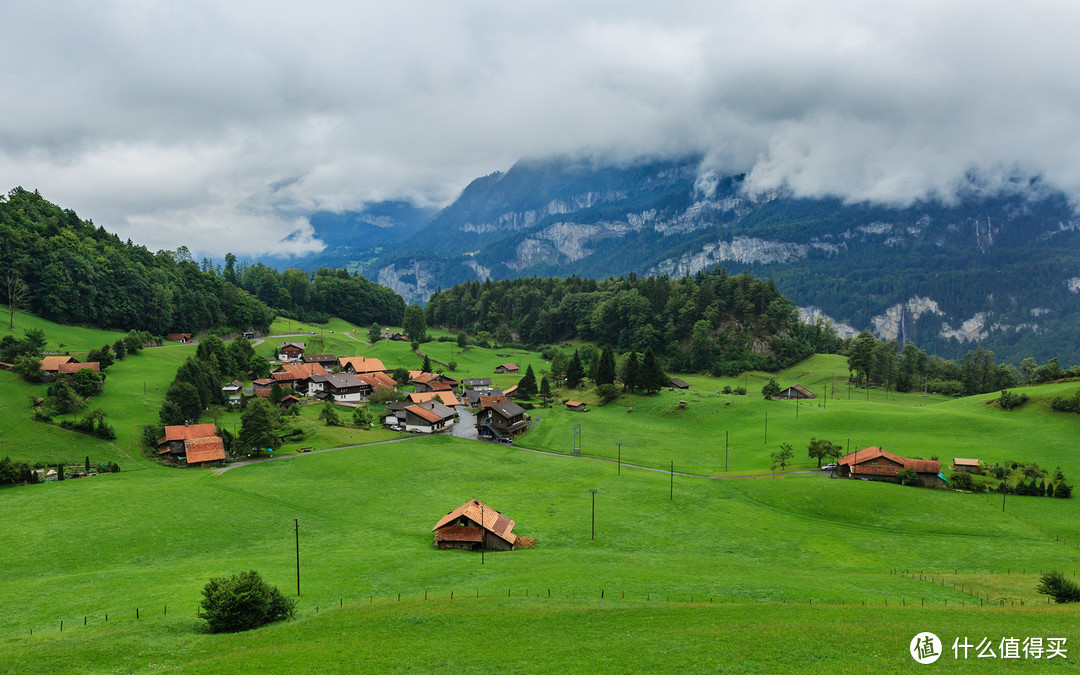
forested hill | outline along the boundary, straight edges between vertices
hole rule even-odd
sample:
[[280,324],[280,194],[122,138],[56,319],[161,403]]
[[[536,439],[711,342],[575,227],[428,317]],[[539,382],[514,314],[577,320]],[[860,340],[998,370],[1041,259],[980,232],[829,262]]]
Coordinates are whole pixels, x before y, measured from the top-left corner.
[[639,278],[634,275],[601,281],[579,278],[534,278],[464,283],[432,295],[425,309],[428,324],[491,334],[501,343],[513,339],[535,346],[573,339],[590,340],[619,350],[652,351],[664,357],[669,369],[732,375],[751,369],[774,370],[791,365],[815,352],[835,352],[841,343],[830,326],[802,324],[796,307],[776,289],[771,280],[760,280],[748,274],[730,275],[722,268],[673,280],[665,276]]
[[159,335],[174,331],[190,332],[210,328],[267,329],[276,312],[308,317],[332,314],[363,325],[374,321],[390,324],[399,323],[404,312],[404,300],[392,291],[341,270],[323,269],[312,275],[295,269],[281,273],[258,264],[238,269],[231,254],[224,270],[214,269],[207,260],[198,265],[183,246],[176,251],[152,252],[80,219],[74,212],[51,203],[37,193],[17,188],[0,200],[0,278],[4,292],[3,301],[59,322],[128,330],[144,330]]

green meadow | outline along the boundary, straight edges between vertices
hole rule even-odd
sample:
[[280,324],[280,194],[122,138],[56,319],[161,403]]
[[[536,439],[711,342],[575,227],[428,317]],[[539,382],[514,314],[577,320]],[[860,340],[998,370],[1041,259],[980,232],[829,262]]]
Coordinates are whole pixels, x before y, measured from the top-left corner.
[[[812,435],[856,448],[878,445],[904,456],[1035,461],[1051,470],[1060,465],[1072,484],[1080,474],[1079,417],[1051,412],[1049,400],[1080,388],[1075,381],[1024,389],[1032,399],[1018,410],[1001,411],[991,395],[954,400],[873,390],[846,390],[846,360],[822,354],[774,376],[782,386],[798,382],[829,396],[800,404],[761,400],[764,372],[731,379],[685,376],[692,388],[598,404],[589,389],[555,394],[592,403],[590,413],[571,413],[559,405],[529,411],[539,423],[512,446],[321,426],[315,404],[293,419],[306,438],[277,451],[350,446],[340,450],[295,455],[220,471],[162,467],[138,448],[138,426],[153,418],[175,370],[194,346],[147,349],[110,367],[105,392],[90,404],[106,410],[120,437],[112,445],[31,421],[26,395],[36,388],[0,371],[0,454],[28,460],[110,453],[126,470],[118,474],[0,490],[6,528],[0,529],[0,670],[11,671],[479,671],[580,671],[887,672],[919,667],[906,652],[914,634],[933,630],[947,644],[938,669],[1012,670],[1017,666],[1073,668],[1080,658],[1076,608],[1049,606],[1034,589],[1041,571],[1056,568],[1075,578],[1080,569],[1078,500],[1008,496],[973,494],[769,471],[769,454],[785,441],[796,448],[793,470],[814,468],[804,448]],[[298,523],[301,594],[295,619],[240,635],[208,635],[194,615],[202,587],[210,577],[257,568],[271,584],[296,595]],[[537,538],[534,547],[484,555],[433,548],[431,528],[440,517],[474,496],[516,520],[515,533]],[[954,659],[952,640],[960,638],[1066,637],[1068,660]],[[548,368],[536,353],[429,342],[420,349],[441,363],[457,362],[457,377],[489,377],[507,387],[519,378],[490,375],[498,363]],[[408,343],[361,344],[367,329],[335,324],[333,338],[391,367],[420,367]],[[582,456],[572,456],[575,424],[580,426]],[[746,397],[716,393],[746,383]],[[217,413],[226,426],[240,416]]]

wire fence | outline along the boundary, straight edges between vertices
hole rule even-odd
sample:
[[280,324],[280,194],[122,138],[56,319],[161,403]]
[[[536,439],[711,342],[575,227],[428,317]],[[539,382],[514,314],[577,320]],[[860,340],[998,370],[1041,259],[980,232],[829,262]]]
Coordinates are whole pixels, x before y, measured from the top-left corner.
[[[463,602],[493,599],[542,602],[547,600],[622,603],[652,603],[700,607],[715,605],[774,606],[800,606],[829,608],[864,607],[884,609],[923,608],[952,609],[1003,609],[1042,607],[1053,603],[1049,595],[1045,600],[1020,597],[1007,597],[981,588],[971,581],[971,577],[1043,575],[1043,570],[1009,569],[1003,570],[953,570],[951,575],[947,572],[930,572],[890,569],[889,574],[925,584],[921,592],[910,594],[884,595],[872,598],[760,598],[726,595],[708,591],[695,592],[686,590],[647,592],[601,587],[590,588],[506,587],[505,593],[488,588],[426,590],[407,592],[340,595],[337,599],[324,597],[311,602],[300,597],[295,617],[315,616],[329,610],[345,608],[347,599],[350,609],[367,605],[427,602]],[[7,632],[9,636],[69,632],[81,627],[101,624],[152,621],[180,615],[197,621],[198,602],[190,611],[167,605],[68,616]],[[932,587],[946,588],[968,597],[956,599],[932,594]],[[1077,578],[1077,570],[1072,570],[1072,578]]]

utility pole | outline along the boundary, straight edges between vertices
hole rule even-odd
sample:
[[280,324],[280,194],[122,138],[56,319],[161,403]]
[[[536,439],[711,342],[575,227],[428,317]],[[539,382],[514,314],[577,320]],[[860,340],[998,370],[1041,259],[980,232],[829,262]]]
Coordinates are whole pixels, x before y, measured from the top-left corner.
[[724,471],[727,472],[728,470],[728,461],[729,439],[729,430],[725,430],[725,465]]
[[481,541],[482,565],[486,564],[484,558],[486,546],[486,531],[484,525],[484,503],[480,501],[481,507]]
[[597,489],[588,489],[592,496],[592,539],[595,540],[595,496],[598,491]]
[[621,475],[621,450],[622,442],[616,442],[618,449],[617,466],[618,464],[618,475]]
[[670,474],[670,490],[669,499],[673,500],[673,479],[674,475],[673,468],[673,461],[671,461]]
[[296,560],[297,582],[297,595],[300,596],[300,570],[299,547],[299,535],[298,518],[294,518],[296,537]]
[[764,443],[767,447],[767,411],[765,411],[764,435]]

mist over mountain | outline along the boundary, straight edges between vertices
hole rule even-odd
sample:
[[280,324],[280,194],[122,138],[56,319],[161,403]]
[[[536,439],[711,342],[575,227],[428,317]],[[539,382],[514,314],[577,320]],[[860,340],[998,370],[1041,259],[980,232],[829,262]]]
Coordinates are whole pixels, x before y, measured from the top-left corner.
[[709,169],[702,155],[615,165],[564,158],[520,161],[508,170],[475,179],[454,202],[422,224],[423,212],[397,207],[414,216],[407,226],[379,231],[370,221],[313,217],[316,233],[339,257],[412,302],[425,302],[432,292],[463,281],[538,276],[687,275],[716,266],[771,277],[808,317],[832,320],[844,334],[869,329],[881,338],[913,342],[937,355],[955,358],[979,345],[994,350],[1000,360],[1017,362],[1025,356],[1080,361],[1080,233],[1080,220],[1066,196],[1035,179],[1013,178],[987,185],[975,174],[948,199],[917,201],[901,206],[846,202],[837,198],[798,198],[785,189],[753,190],[744,175],[723,175]]

